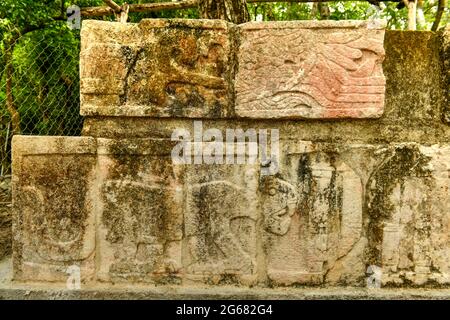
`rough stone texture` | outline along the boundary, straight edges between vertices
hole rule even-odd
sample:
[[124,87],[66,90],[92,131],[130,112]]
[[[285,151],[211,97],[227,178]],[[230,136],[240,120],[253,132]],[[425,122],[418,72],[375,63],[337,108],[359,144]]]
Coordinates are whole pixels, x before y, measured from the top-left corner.
[[239,57],[239,70],[236,80],[236,115],[240,117],[259,118],[362,118],[381,117],[384,106],[385,80],[382,68],[382,62],[384,58],[384,26],[375,22],[320,21],[322,22],[291,22],[247,23],[241,27],[242,36],[240,40]]
[[[267,194],[271,195],[269,205],[263,204],[263,219],[270,223],[264,225],[267,233],[265,248],[268,260],[268,278],[278,284],[319,284],[324,282],[331,284],[355,284],[364,282],[366,266],[372,265],[382,267],[383,275],[382,280],[384,285],[403,285],[408,284],[421,285],[435,282],[440,285],[449,283],[450,249],[449,235],[450,177],[450,148],[446,145],[421,146],[416,144],[382,145],[343,145],[303,142],[285,150],[280,173],[269,185]],[[270,191],[273,187],[285,196]]]
[[[274,176],[262,176],[257,165],[173,165],[169,155],[175,143],[168,140],[138,139],[64,138],[18,137],[14,140],[14,181],[21,181],[15,188],[15,208],[17,213],[14,232],[17,246],[15,253],[16,278],[20,280],[61,280],[59,272],[80,260],[85,280],[96,279],[103,282],[120,282],[238,284],[292,285],[297,284],[364,285],[366,267],[372,265],[382,267],[384,285],[431,284],[444,285],[449,283],[450,215],[450,145],[425,146],[414,143],[383,145],[327,143],[288,140],[281,143],[280,171]],[[47,149],[32,150],[43,142],[47,144]],[[59,162],[57,168],[48,164],[55,161]]]
[[[362,213],[363,207],[363,185],[360,176],[348,165],[357,166],[352,160],[344,162],[345,155],[339,154],[335,149],[300,141],[296,144],[289,145],[282,152],[284,159],[281,163],[279,174],[275,177],[270,176],[264,180],[263,216],[265,231],[265,248],[268,264],[267,268],[268,278],[276,284],[288,285],[293,284],[321,284],[326,278],[328,272],[335,272],[334,267],[342,258],[347,257],[355,250],[360,250],[351,260],[346,261],[332,281],[357,283],[364,274],[365,264],[362,250],[364,249]],[[362,247],[358,242],[363,242]]]
[[12,250],[11,246],[12,242],[11,223],[12,223],[11,204],[11,177],[5,177],[0,177],[0,259],[11,254]]
[[[439,55],[440,37],[434,32],[394,31],[386,31],[384,46],[386,53],[383,68],[386,79],[386,88],[385,107],[383,116],[377,120],[365,119],[339,121],[327,120],[284,120],[256,121],[237,119],[232,121],[203,119],[204,128],[241,128],[245,130],[249,128],[278,128],[281,136],[286,139],[320,141],[367,143],[381,144],[395,142],[415,142],[425,144],[432,144],[450,141],[450,131],[448,126],[442,122],[442,111],[447,106],[442,93],[442,71],[445,67],[445,63]],[[185,121],[178,119],[160,119],[119,117],[87,117],[84,122],[83,135],[98,137],[118,138],[135,137],[169,137],[176,128],[186,128],[192,132],[192,121]]]
[[404,288],[393,288],[373,289],[349,287],[337,287],[319,288],[315,287],[297,288],[277,288],[221,286],[219,291],[217,286],[211,286],[147,285],[131,286],[127,284],[116,284],[112,287],[109,283],[101,284],[95,283],[94,285],[82,284],[80,290],[70,290],[60,283],[20,283],[11,281],[12,277],[12,264],[10,259],[5,259],[0,262],[0,300],[39,300],[43,299],[50,300],[106,300],[125,300],[136,299],[149,300],[174,299],[183,301],[190,300],[208,300],[212,299],[219,300],[267,300],[287,300],[291,299],[300,300],[352,300],[356,299],[379,300],[395,300],[418,299],[449,300],[450,289]]
[[14,219],[13,226],[15,279],[20,280],[64,281],[67,277],[66,271],[69,266],[77,264],[80,268],[83,279],[90,279],[94,275],[95,225],[97,201],[94,199],[96,152],[95,140],[87,137],[80,138],[70,137],[39,137],[13,136],[13,201]]
[[179,20],[149,19],[137,24],[120,24],[97,21],[83,21],[80,69],[81,84],[81,115],[157,116],[162,117],[208,117],[217,118],[229,116],[231,107],[231,78],[234,71],[234,65],[231,59],[232,34],[227,23],[219,20]]
[[443,88],[445,100],[444,108],[443,113],[443,117],[444,121],[450,123],[450,26],[445,27],[447,28],[441,31],[441,55],[443,71],[442,76],[443,74]]
[[[106,103],[107,89],[99,87],[97,93],[91,95],[93,106],[85,121],[84,138],[60,138],[16,137],[14,141],[14,271],[16,279],[64,282],[63,269],[72,264],[82,265],[83,285],[93,288],[112,284],[152,284],[176,286],[227,285],[255,286],[263,293],[266,287],[307,285],[312,286],[366,286],[368,266],[380,267],[382,286],[448,288],[450,284],[450,127],[442,121],[442,111],[446,108],[444,75],[448,64],[443,59],[440,35],[430,32],[386,32],[384,47],[386,54],[383,66],[386,83],[385,111],[381,119],[313,120],[281,120],[211,119],[211,113],[201,113],[204,129],[280,129],[280,146],[279,173],[263,177],[259,164],[227,165],[174,165],[169,155],[176,142],[169,139],[177,127],[193,132],[193,121],[158,111],[145,117],[135,109]],[[104,37],[123,38],[120,43],[136,38],[130,32],[143,33],[145,24],[127,26],[99,23],[98,34],[93,27],[97,22],[89,22],[83,32],[89,30],[93,48]],[[109,77],[121,76],[119,71],[109,72]],[[227,103],[233,106],[233,97],[227,94]],[[97,71],[85,66],[85,73]]]
[[[184,117],[222,118],[234,116],[248,118],[354,118],[379,117],[383,113],[385,84],[381,63],[384,57],[383,41],[384,29],[382,23],[352,21],[248,23],[236,27],[221,21],[195,20],[168,20],[157,19],[143,21],[136,25],[130,24],[119,26],[113,23],[85,21],[83,25],[81,60],[82,115]],[[236,105],[233,100],[236,94]]]
[[176,171],[171,164],[170,153],[174,143],[168,140],[118,140],[98,139],[98,156],[100,195],[102,210],[98,219],[100,223],[98,249],[99,256],[97,277],[100,281],[161,282],[179,282],[179,275],[181,267],[181,243],[183,231],[182,186]]
[[187,253],[185,266],[188,280],[199,281],[205,281],[209,283],[230,283],[253,284],[257,279],[257,241],[258,201],[257,197],[259,169],[256,165],[224,165],[220,166],[210,165],[187,167],[184,180],[186,186],[185,213],[184,227],[186,240],[186,249]]
[[373,265],[381,265],[383,269],[383,282],[391,284],[406,284],[421,285],[428,282],[435,282],[439,284],[450,282],[450,174],[450,146],[420,146],[413,144],[405,144],[388,148],[376,153],[382,160],[367,182],[367,212],[369,219],[367,227],[370,253],[368,259],[369,263]]

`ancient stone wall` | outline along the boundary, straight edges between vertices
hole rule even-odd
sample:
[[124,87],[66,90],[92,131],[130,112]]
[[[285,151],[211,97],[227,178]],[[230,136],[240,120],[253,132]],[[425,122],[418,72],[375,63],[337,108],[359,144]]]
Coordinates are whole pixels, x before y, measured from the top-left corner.
[[12,230],[11,232],[12,219],[11,206],[12,208],[11,199],[11,179],[8,175],[8,177],[0,177],[0,260],[6,256],[11,255],[12,237]]
[[[79,266],[83,282],[236,285],[252,286],[331,285],[366,286],[368,277],[376,275],[383,286],[446,286],[450,285],[450,129],[444,117],[447,108],[448,39],[445,33],[385,31],[379,22],[328,22],[250,23],[238,26],[219,21],[192,20],[145,20],[136,25],[85,20],[82,32],[81,74],[82,114],[86,116],[82,137],[13,137],[14,269],[16,281],[64,282],[71,265]],[[173,161],[173,149],[180,145],[180,134],[225,136],[227,129],[255,130],[260,136],[265,128],[272,139],[271,153],[278,142],[279,155],[270,162],[206,163],[178,164]],[[204,155],[217,145],[211,142],[192,144],[195,155]],[[234,158],[238,149],[226,148],[225,154]]]

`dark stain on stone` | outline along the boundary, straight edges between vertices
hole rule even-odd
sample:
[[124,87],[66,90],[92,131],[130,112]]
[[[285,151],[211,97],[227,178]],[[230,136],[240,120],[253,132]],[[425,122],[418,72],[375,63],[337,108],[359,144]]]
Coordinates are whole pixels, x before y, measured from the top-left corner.
[[367,192],[365,204],[365,209],[368,221],[366,228],[369,246],[366,255],[366,263],[369,265],[382,265],[381,256],[381,251],[383,239],[383,229],[385,221],[390,219],[396,206],[391,202],[390,197],[395,187],[399,184],[402,189],[405,181],[408,177],[419,177],[423,178],[424,183],[432,183],[431,173],[427,166],[429,159],[420,152],[417,146],[413,145],[409,145],[397,147],[386,156],[382,163],[372,174],[368,181],[366,188]]
[[[21,186],[34,186],[44,198],[42,199],[27,192],[19,192],[17,200],[20,208],[33,208],[35,214],[31,217],[32,221],[33,234],[41,239],[42,250],[51,256],[70,256],[82,250],[88,212],[93,209],[89,205],[87,198],[90,173],[95,163],[95,157],[90,155],[46,155],[29,157],[24,162]],[[57,244],[62,243],[72,242],[69,248]]]
[[209,191],[207,185],[202,185],[198,191],[193,194],[194,199],[195,207],[198,208],[198,213],[196,216],[196,221],[198,237],[199,242],[197,244],[196,250],[200,259],[200,262],[206,262],[213,257],[217,257],[217,252],[214,250],[216,245],[214,236],[212,233],[211,218],[211,210],[209,201]]
[[124,46],[120,49],[122,49],[122,54],[124,57],[126,61],[126,65],[128,66],[125,78],[123,81],[124,85],[123,91],[124,90],[123,94],[119,95],[119,100],[121,105],[125,105],[126,104],[128,99],[128,95],[130,76],[134,71],[135,73],[135,68],[138,61],[141,57],[144,52],[145,52],[145,48],[140,48],[135,52],[137,53],[133,54],[133,50],[128,46]]

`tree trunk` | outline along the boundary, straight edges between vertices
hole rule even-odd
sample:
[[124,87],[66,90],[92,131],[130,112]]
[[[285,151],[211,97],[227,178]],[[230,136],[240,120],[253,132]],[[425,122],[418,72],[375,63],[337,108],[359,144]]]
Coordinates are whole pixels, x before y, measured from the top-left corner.
[[417,4],[417,0],[410,0],[408,3],[408,30],[416,30],[416,18]]
[[220,19],[228,21],[237,24],[244,23],[250,21],[250,16],[246,4],[246,0],[200,0],[198,5],[201,17],[207,19]]
[[439,0],[438,5],[438,7],[435,20],[432,26],[431,30],[433,31],[437,31],[438,28],[444,11],[447,6],[447,0]]
[[326,2],[318,1],[313,3],[313,6],[311,11],[311,15],[314,20],[316,18],[319,13],[320,15],[320,19],[323,20],[329,19],[331,13],[327,3]]

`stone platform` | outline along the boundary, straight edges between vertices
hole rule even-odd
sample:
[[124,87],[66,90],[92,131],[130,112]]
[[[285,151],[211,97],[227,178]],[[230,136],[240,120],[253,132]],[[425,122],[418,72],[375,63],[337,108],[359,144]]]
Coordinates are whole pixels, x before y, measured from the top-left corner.
[[[78,270],[83,289],[79,297],[103,296],[160,297],[348,298],[421,297],[426,288],[434,289],[423,296],[449,298],[450,271],[450,130],[445,115],[447,107],[448,33],[385,31],[381,22],[307,22],[253,23],[237,26],[218,21],[192,20],[145,20],[138,25],[85,21],[82,32],[81,73],[82,114],[86,116],[82,137],[13,137],[14,277],[11,291],[0,289],[0,295],[8,295],[40,282],[36,295],[51,296],[55,291],[68,298],[76,293],[62,290],[72,270]],[[267,134],[270,142],[269,162],[259,152],[252,163],[250,151],[246,151],[246,161],[236,162],[239,146]],[[174,162],[174,150],[185,149],[192,146],[191,164]],[[233,139],[232,149],[217,143],[230,132],[243,133],[244,140]],[[366,291],[367,286],[403,288],[394,290]],[[200,136],[204,142],[185,142]],[[221,161],[216,151],[224,151]]]
[[412,300],[450,300],[450,289],[410,288],[370,289],[358,287],[330,287],[326,288],[316,287],[276,288],[256,287],[250,288],[225,285],[218,287],[204,286],[142,285],[137,284],[131,285],[115,285],[107,284],[83,285],[80,290],[70,290],[64,285],[60,283],[43,283],[35,282],[23,283],[11,281],[12,275],[12,263],[8,258],[0,262],[0,300],[127,300],[237,300]]

